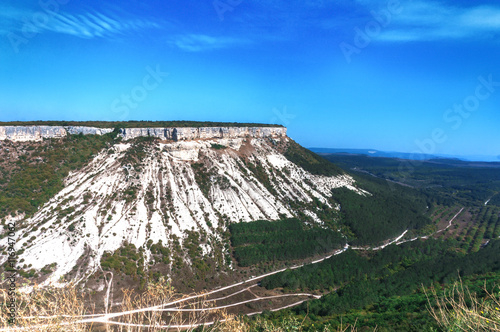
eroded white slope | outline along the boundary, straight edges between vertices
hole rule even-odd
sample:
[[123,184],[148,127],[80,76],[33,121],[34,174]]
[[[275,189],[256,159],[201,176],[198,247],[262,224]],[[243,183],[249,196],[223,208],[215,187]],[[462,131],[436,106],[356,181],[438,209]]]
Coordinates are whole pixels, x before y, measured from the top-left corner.
[[[350,176],[329,177],[312,175],[289,161],[273,147],[269,139],[258,139],[235,138],[165,143],[157,143],[147,146],[143,158],[137,158],[133,141],[113,146],[110,150],[103,151],[84,168],[70,174],[65,181],[66,187],[27,221],[29,226],[24,230],[29,236],[20,238],[17,244],[18,249],[25,249],[19,258],[22,265],[39,270],[48,265],[57,263],[55,270],[44,284],[58,284],[60,277],[78,267],[77,279],[82,279],[100,269],[100,260],[105,251],[113,252],[128,242],[145,249],[146,257],[150,257],[145,244],[150,240],[170,245],[175,238],[184,239],[187,231],[194,230],[220,239],[220,231],[225,229],[227,222],[243,222],[261,219],[275,220],[284,215],[290,217],[298,212],[290,209],[289,201],[310,203],[314,197],[327,204],[332,189],[343,186],[361,193]],[[204,166],[209,172],[208,182],[203,189],[197,181],[197,171],[192,167],[194,163]],[[261,183],[251,169],[257,167],[264,171],[269,179],[269,183]],[[322,223],[314,211],[302,211],[314,221]],[[225,145],[227,149],[214,149],[213,144]],[[213,248],[205,246],[204,253],[208,255]]]

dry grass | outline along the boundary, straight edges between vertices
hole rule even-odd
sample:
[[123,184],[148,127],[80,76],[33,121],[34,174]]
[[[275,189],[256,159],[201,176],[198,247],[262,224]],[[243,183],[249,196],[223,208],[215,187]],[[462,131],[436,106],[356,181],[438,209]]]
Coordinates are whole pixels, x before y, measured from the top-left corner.
[[[68,286],[64,288],[45,288],[35,287],[31,293],[16,292],[16,325],[10,325],[7,307],[9,297],[5,290],[0,290],[0,298],[2,305],[2,311],[0,317],[0,331],[38,331],[42,332],[63,331],[83,332],[92,331],[125,331],[129,332],[138,331],[151,331],[180,330],[187,331],[194,330],[194,328],[174,328],[180,325],[195,326],[206,321],[215,321],[214,327],[224,326],[225,331],[240,331],[239,323],[235,318],[221,311],[210,310],[210,303],[202,298],[194,302],[188,303],[180,303],[183,309],[209,309],[205,310],[181,312],[180,308],[170,307],[171,311],[137,310],[143,308],[148,308],[157,306],[162,309],[161,305],[180,298],[168,282],[161,280],[159,282],[149,283],[144,292],[136,293],[129,289],[123,290],[124,294],[122,303],[113,312],[132,312],[119,315],[106,322],[85,322],[85,320],[96,318],[101,315],[94,315],[92,310],[85,309],[85,294],[74,286]],[[209,328],[201,328],[205,330]]]
[[[261,317],[251,320],[229,314],[223,311],[210,309],[214,304],[202,297],[192,301],[180,302],[165,308],[161,305],[180,298],[168,282],[161,281],[148,284],[144,292],[139,294],[129,290],[124,290],[124,297],[119,307],[115,307],[113,312],[127,312],[113,318],[106,322],[82,322],[80,320],[95,317],[93,310],[85,307],[85,294],[77,288],[69,286],[65,288],[36,288],[30,293],[16,292],[17,314],[16,327],[10,326],[7,306],[9,298],[6,290],[0,290],[2,309],[0,317],[0,331],[38,331],[42,332],[69,331],[75,332],[106,331],[131,332],[146,331],[155,332],[171,330],[194,331],[196,327],[204,322],[212,322],[214,324],[200,327],[196,331],[248,332],[255,331],[270,332],[311,331],[311,327],[305,327],[304,322],[291,315],[276,324]],[[500,331],[500,287],[496,286],[493,291],[489,291],[484,286],[485,296],[480,298],[459,281],[449,290],[440,295],[433,289],[428,297],[430,313],[444,331]],[[356,326],[347,325],[336,328],[325,327],[317,331],[330,332],[353,332],[357,330]],[[155,307],[170,311],[141,310],[137,309]]]
[[500,331],[500,287],[497,286],[491,293],[484,287],[486,294],[485,298],[478,298],[476,294],[471,292],[460,280],[454,284],[451,290],[445,292],[442,296],[438,296],[434,288],[431,293],[436,302],[436,305],[431,305],[431,300],[428,296],[429,304],[429,311],[432,316],[444,331]]
[[[233,320],[233,318],[218,310],[210,310],[211,304],[202,297],[194,302],[184,303],[180,303],[178,307],[168,307],[168,309],[173,309],[173,311],[158,311],[150,310],[128,314],[113,320],[120,323],[122,325],[110,324],[107,326],[107,330],[112,331],[157,331],[164,331],[168,325],[172,329],[189,331],[195,328],[176,328],[176,326],[185,326],[201,324],[206,321],[221,321],[225,319]],[[169,283],[161,280],[155,283],[149,283],[144,292],[138,294],[130,290],[124,290],[124,297],[119,311],[135,311],[139,308],[161,307],[159,309],[164,309],[161,305],[180,298],[179,297]],[[181,312],[182,309],[207,309],[200,311],[195,311]]]
[[[17,330],[42,332],[63,331],[72,331],[77,332],[90,331],[92,325],[83,325],[75,323],[85,312],[83,294],[74,287],[67,287],[65,288],[34,288],[33,292],[27,293],[17,292],[16,297],[16,322]],[[0,294],[2,305],[2,312],[0,316],[0,327],[5,328],[12,327],[9,324],[9,317],[6,309],[8,298],[6,290],[1,290]]]
[[[166,308],[161,305],[180,298],[168,282],[161,281],[148,284],[144,292],[138,293],[125,289],[123,300],[118,308],[114,308],[113,312],[130,312],[112,318],[106,322],[80,322],[82,320],[96,317],[91,310],[85,308],[85,294],[76,287],[69,286],[65,288],[36,288],[30,293],[17,293],[16,297],[17,309],[17,319],[15,327],[8,324],[8,310],[3,310],[0,316],[0,331],[38,331],[42,332],[63,331],[81,332],[100,331],[134,332],[143,331],[155,332],[164,331],[194,331],[196,327],[204,322],[212,322],[214,324],[200,327],[196,331],[248,332],[255,331],[269,332],[304,331],[304,321],[300,321],[293,317],[286,318],[277,325],[260,317],[254,320],[234,316],[220,310],[210,310],[214,303],[201,298],[191,302],[182,302]],[[355,326],[343,326],[337,329],[325,328],[318,331],[326,332],[351,332],[356,331]],[[8,300],[7,293],[2,290],[0,294],[3,309],[5,309]],[[137,310],[137,309],[155,307],[172,311]],[[203,310],[181,312],[181,309],[205,309]]]
[[[215,323],[201,328],[202,331],[251,331],[250,327],[240,319],[223,311],[209,309],[214,304],[201,297],[196,301],[179,303],[178,307],[172,306],[167,308],[172,311],[136,310],[142,308],[158,307],[164,309],[161,305],[180,298],[168,282],[161,280],[159,282],[149,283],[144,292],[136,293],[129,289],[123,290],[123,299],[119,307],[115,308],[114,312],[131,312],[113,318],[106,322],[87,323],[79,321],[97,316],[85,309],[85,294],[75,287],[70,286],[63,288],[43,288],[35,287],[31,293],[16,292],[16,325],[10,325],[7,307],[9,299],[6,290],[0,290],[0,298],[2,306],[2,311],[0,317],[0,330],[37,332],[68,331],[79,332],[102,331],[111,331],[126,332],[145,331],[156,332],[170,330],[192,331],[197,327],[175,327],[179,326],[196,326],[208,321]],[[181,312],[180,309],[206,309],[202,310]]]

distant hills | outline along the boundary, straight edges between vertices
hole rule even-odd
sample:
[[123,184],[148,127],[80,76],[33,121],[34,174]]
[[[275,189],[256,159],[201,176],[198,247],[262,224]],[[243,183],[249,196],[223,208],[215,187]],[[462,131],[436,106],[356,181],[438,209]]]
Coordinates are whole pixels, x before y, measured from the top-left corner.
[[314,147],[309,149],[314,152],[320,154],[340,154],[344,153],[347,154],[364,155],[374,157],[394,158],[412,160],[426,160],[443,159],[470,162],[498,162],[500,167],[500,156],[475,155],[463,156],[440,154],[407,153],[403,152],[385,151],[381,151],[373,149],[360,149],[338,148],[316,148]]

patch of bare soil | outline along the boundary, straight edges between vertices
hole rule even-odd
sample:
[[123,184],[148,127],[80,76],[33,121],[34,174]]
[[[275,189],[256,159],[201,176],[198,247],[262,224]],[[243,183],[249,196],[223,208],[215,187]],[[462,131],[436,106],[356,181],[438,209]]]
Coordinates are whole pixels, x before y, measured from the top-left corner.
[[238,151],[237,150],[237,155],[240,157],[246,157],[252,155],[256,151],[254,147],[251,144],[251,139],[248,138],[244,140],[243,143]]

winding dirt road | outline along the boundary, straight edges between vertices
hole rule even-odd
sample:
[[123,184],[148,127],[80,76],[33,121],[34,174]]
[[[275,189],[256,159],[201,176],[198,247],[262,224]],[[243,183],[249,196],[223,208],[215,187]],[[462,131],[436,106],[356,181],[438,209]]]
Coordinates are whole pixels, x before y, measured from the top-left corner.
[[[160,325],[156,326],[132,324],[115,321],[112,319],[128,315],[146,312],[207,312],[224,309],[259,301],[290,297],[306,297],[306,299],[276,308],[271,309],[270,311],[277,311],[298,305],[312,298],[317,299],[322,296],[307,293],[285,294],[261,297],[251,292],[251,288],[258,286],[257,280],[286,271],[301,268],[303,264],[290,267],[284,268],[264,274],[239,282],[203,293],[190,296],[164,303],[160,305],[137,309],[128,311],[100,314],[76,316],[53,316],[37,317],[46,319],[61,318],[65,318],[80,319],[72,322],[60,323],[58,325],[65,326],[76,324],[84,324],[99,323],[133,327],[152,327],[168,329],[186,329],[204,325],[211,325],[215,323],[214,321],[194,324],[178,325]],[[245,292],[251,293],[256,298],[237,302],[231,304],[204,308],[191,308],[174,307],[175,305],[194,300],[199,300],[205,298],[210,295],[241,286],[248,285],[248,287],[218,298],[204,300],[204,303],[224,300]],[[408,240],[400,241],[408,231],[406,230],[400,235],[386,244],[374,248],[356,247],[350,247],[347,243],[344,248],[320,259],[313,261],[307,264],[317,264],[342,253],[351,248],[355,250],[380,250],[392,244],[398,245],[419,239],[426,239],[433,235],[444,231],[449,228],[456,217],[465,209],[463,207],[449,222],[447,227],[436,232],[431,235],[422,237],[416,237]],[[0,331],[22,331],[38,327],[40,328],[50,326],[47,324],[28,327],[15,327],[0,329]],[[250,316],[262,313],[264,311],[256,311],[245,315]],[[105,299],[109,301],[109,291]],[[225,320],[219,320],[220,323]]]

